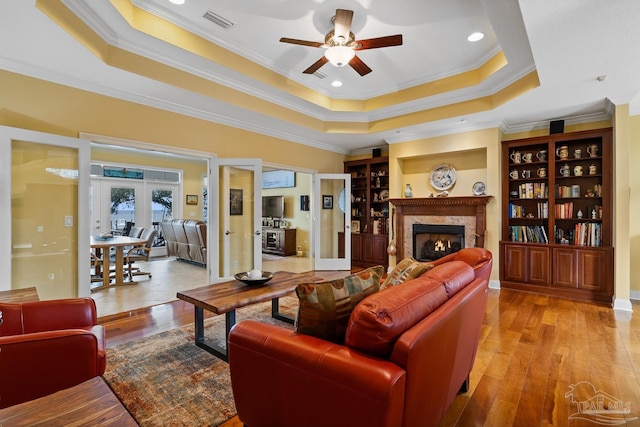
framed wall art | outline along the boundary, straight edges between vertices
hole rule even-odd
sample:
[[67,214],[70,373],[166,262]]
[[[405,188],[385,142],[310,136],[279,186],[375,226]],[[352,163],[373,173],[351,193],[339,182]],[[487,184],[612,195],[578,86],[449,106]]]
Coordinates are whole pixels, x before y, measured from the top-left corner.
[[243,189],[230,189],[230,215],[243,215]]
[[323,195],[323,209],[333,209],[333,196],[331,195]]

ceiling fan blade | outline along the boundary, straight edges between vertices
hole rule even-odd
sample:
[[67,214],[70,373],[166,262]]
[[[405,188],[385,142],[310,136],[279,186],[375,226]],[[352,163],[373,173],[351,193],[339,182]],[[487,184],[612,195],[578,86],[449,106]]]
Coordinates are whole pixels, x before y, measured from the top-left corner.
[[337,9],[334,22],[334,30],[335,38],[342,37],[345,42],[350,39],[349,38],[353,16],[353,11],[351,10]]
[[296,39],[288,38],[282,38],[281,37],[280,42],[293,44],[306,46],[315,47],[321,47],[325,44],[324,43],[320,42],[309,41]]
[[359,50],[379,48],[394,46],[402,45],[403,43],[402,34],[398,34],[396,35],[388,36],[356,41],[356,45],[353,50]]
[[348,63],[354,70],[360,74],[360,76],[364,76],[372,71],[372,69],[367,66],[358,56],[354,56],[352,60]]
[[308,74],[313,74],[325,64],[329,61],[328,60],[325,56],[322,56],[321,58],[305,70],[304,69],[303,73]]

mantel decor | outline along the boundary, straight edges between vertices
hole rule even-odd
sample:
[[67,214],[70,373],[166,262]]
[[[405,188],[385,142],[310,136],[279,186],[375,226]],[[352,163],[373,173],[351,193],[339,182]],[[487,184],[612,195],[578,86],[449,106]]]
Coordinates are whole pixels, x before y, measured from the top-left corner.
[[[464,196],[462,197],[441,197],[419,198],[401,198],[388,200],[395,206],[396,216],[396,225],[395,229],[398,242],[404,242],[406,237],[411,239],[411,236],[404,237],[405,221],[407,216],[417,216],[421,215],[440,216],[475,216],[476,234],[476,247],[484,247],[485,234],[486,230],[486,206],[494,196]],[[412,254],[404,254],[404,245],[400,244],[397,247],[396,259],[400,260]]]

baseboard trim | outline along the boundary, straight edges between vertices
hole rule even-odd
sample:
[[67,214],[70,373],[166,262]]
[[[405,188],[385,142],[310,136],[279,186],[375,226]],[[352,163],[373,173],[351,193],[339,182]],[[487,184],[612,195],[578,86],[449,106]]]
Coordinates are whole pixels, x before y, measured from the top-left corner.
[[616,310],[628,312],[632,312],[633,310],[632,306],[631,301],[632,300],[628,299],[615,298],[614,300],[613,309]]
[[498,280],[489,280],[489,287],[490,289],[494,289],[499,290],[500,288],[500,281]]

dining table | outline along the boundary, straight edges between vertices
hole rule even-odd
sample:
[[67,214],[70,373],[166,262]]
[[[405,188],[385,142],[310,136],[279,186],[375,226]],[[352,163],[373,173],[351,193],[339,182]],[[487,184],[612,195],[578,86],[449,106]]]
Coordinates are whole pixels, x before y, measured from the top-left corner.
[[[97,258],[102,260],[102,269],[95,272],[97,274],[102,273],[102,284],[90,290],[94,291],[111,287],[134,284],[137,282],[124,280],[124,247],[133,247],[144,246],[147,240],[145,239],[123,236],[102,237],[98,236],[91,236],[90,247],[95,250],[95,254]],[[110,267],[111,262],[110,251],[111,247],[115,249],[114,257],[115,259],[114,281],[112,282]]]

